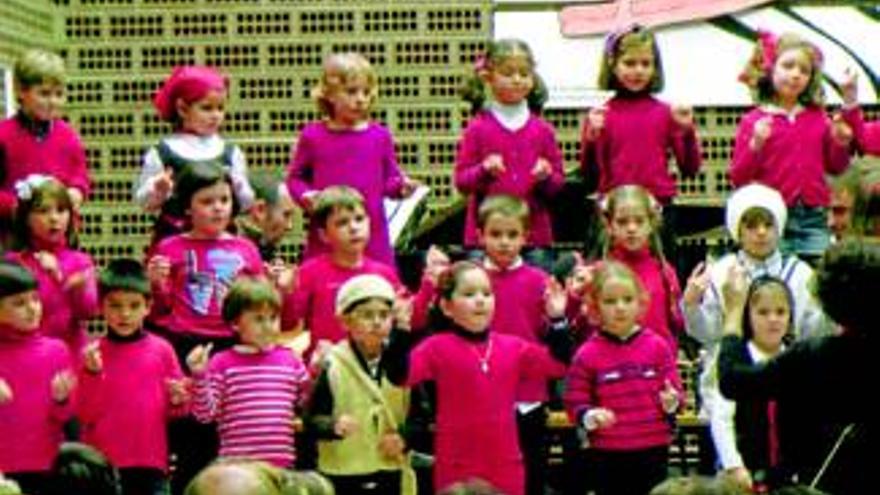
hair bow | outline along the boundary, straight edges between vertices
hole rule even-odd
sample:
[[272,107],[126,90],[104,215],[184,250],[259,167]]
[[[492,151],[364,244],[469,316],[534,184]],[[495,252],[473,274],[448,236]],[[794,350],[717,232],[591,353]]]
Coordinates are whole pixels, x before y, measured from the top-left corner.
[[52,177],[41,174],[30,174],[26,178],[16,181],[14,187],[17,198],[22,201],[28,201],[32,199],[34,191],[39,188],[44,184],[52,180]]

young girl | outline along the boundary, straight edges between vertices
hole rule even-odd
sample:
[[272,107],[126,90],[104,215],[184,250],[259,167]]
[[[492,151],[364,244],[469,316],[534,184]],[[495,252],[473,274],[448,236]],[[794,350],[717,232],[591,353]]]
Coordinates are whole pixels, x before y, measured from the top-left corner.
[[661,221],[658,204],[645,188],[635,185],[619,186],[608,193],[604,212],[607,235],[604,257],[624,264],[636,274],[649,299],[646,311],[640,314],[640,324],[662,336],[673,351],[677,348],[678,333],[683,326],[683,319],[678,304],[680,288],[677,276],[672,266],[665,260],[657,231]]
[[236,330],[239,344],[208,359],[212,345],[195,347],[186,359],[194,378],[193,414],[202,422],[216,422],[220,438],[219,456],[224,457],[247,457],[272,463],[283,468],[292,467],[295,458],[294,437],[295,408],[303,401],[308,379],[308,371],[299,358],[276,342],[280,332],[280,296],[271,283],[264,279],[241,278],[233,284],[223,302],[223,319]]
[[227,94],[227,79],[213,68],[198,66],[184,66],[176,68],[155,94],[153,102],[159,117],[173,126],[173,134],[163,138],[145,154],[142,170],[135,186],[134,199],[148,211],[160,213],[154,229],[154,245],[163,238],[182,231],[184,220],[183,208],[171,201],[176,177],[187,163],[215,161],[229,172],[233,186],[233,191],[240,206],[247,209],[253,200],[254,194],[249,184],[247,168],[244,156],[239,148],[220,137],[219,131],[224,119]]
[[[510,495],[523,495],[525,491],[523,460],[517,440],[517,431],[514,413],[518,386],[522,379],[546,379],[564,374],[570,346],[566,328],[548,333],[551,349],[489,328],[496,305],[491,283],[484,269],[469,261],[454,263],[440,278],[438,284],[439,308],[449,320],[449,331],[435,334],[422,341],[412,352],[403,370],[388,369],[389,377],[394,381],[405,381],[411,385],[434,379],[437,389],[437,406],[434,478],[435,488],[439,491],[455,483],[473,478],[483,478]],[[391,347],[386,351],[392,355],[406,347],[407,335],[394,332]]]
[[[402,174],[397,162],[392,135],[384,126],[369,119],[369,112],[378,95],[376,73],[366,58],[356,53],[343,53],[330,55],[324,62],[322,75],[312,95],[326,119],[306,125],[301,132],[288,168],[287,184],[294,198],[307,212],[311,212],[315,195],[324,188],[333,185],[346,185],[356,189],[364,196],[366,211],[370,220],[369,241],[366,252],[368,257],[395,267],[394,253],[389,238],[388,227],[383,207],[383,197],[407,197],[414,191],[415,183]],[[306,258],[325,252],[329,249],[319,236],[315,226],[311,226],[304,254]]]
[[17,251],[9,253],[8,257],[18,261],[31,270],[38,282],[38,290],[43,307],[50,309],[44,313],[40,328],[44,335],[62,339],[68,346],[75,361],[79,357],[86,340],[86,327],[88,319],[97,314],[98,298],[94,266],[90,255],[73,248],[75,237],[73,225],[74,206],[67,189],[61,182],[48,176],[31,175],[15,184],[19,205],[16,211],[14,226],[14,247]]
[[825,220],[824,208],[828,206],[830,196],[825,174],[840,174],[849,164],[849,142],[853,135],[845,123],[831,123],[822,106],[822,55],[816,47],[792,33],[779,37],[760,31],[755,52],[740,78],[752,89],[755,101],[760,105],[743,116],[738,126],[729,174],[733,186],[737,188],[756,181],[777,189],[784,197],[788,210],[788,219],[783,236],[783,249],[803,257],[817,258],[825,249],[830,239]]
[[624,265],[613,261],[605,261],[596,269],[587,303],[599,318],[601,329],[587,340],[577,352],[566,379],[565,404],[573,420],[587,430],[593,454],[596,494],[601,495],[619,495],[644,494],[667,476],[668,449],[672,438],[669,416],[676,412],[683,396],[674,354],[663,338],[638,323],[640,314],[645,310],[649,296],[634,273]]
[[[669,152],[673,153],[682,176],[695,176],[701,165],[701,153],[691,107],[666,104],[656,99],[653,94],[663,89],[664,77],[658,45],[653,33],[637,25],[610,34],[606,40],[598,82],[599,89],[613,91],[616,95],[603,107],[591,109],[584,123],[581,136],[581,160],[583,171],[590,188],[598,187],[598,192],[602,195],[621,185],[636,184],[646,188],[664,206],[671,204],[677,192],[675,178],[669,173],[667,157]],[[667,220],[666,228],[675,229]]]
[[549,208],[553,196],[561,190],[564,183],[561,152],[551,125],[534,113],[540,110],[547,98],[546,89],[534,70],[535,62],[531,50],[522,40],[508,39],[489,42],[485,54],[481,55],[475,64],[475,74],[463,92],[464,98],[471,103],[476,114],[467,126],[459,142],[457,153],[454,180],[456,188],[468,198],[464,237],[465,247],[478,248],[477,217],[479,205],[486,196],[497,194],[506,194],[522,198],[530,209],[528,247],[548,248],[553,243],[552,224]]
[[[768,487],[776,484],[774,469],[778,463],[778,447],[775,428],[775,402],[759,399],[744,399],[733,402],[722,397],[718,389],[717,372],[712,372],[712,378],[702,392],[711,396],[709,414],[711,434],[722,469],[741,486],[748,489],[763,489],[758,493],[765,493]],[[743,336],[740,349],[745,361],[751,363],[763,362],[782,351],[784,338],[791,336],[794,330],[792,295],[786,283],[779,278],[764,275],[753,280],[749,289],[744,313]]]
[[19,483],[24,493],[42,493],[49,488],[49,473],[57,450],[63,439],[62,425],[72,414],[71,392],[74,384],[69,351],[60,341],[39,335],[42,307],[37,289],[37,281],[25,267],[15,262],[0,261],[0,472]]

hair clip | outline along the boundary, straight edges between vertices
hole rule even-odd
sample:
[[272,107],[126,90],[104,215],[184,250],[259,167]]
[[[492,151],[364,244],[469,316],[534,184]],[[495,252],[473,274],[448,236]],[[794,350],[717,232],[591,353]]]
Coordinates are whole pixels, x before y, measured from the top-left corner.
[[41,174],[30,174],[25,178],[16,182],[14,186],[17,198],[22,201],[28,201],[32,199],[34,191],[53,179],[49,176]]

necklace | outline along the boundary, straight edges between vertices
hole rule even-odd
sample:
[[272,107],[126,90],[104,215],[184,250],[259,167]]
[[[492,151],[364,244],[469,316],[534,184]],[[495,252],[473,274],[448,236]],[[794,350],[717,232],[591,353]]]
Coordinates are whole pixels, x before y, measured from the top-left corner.
[[489,361],[491,357],[493,340],[491,334],[487,340],[487,344],[486,351],[481,355],[474,346],[472,349],[476,355],[478,360],[480,369],[483,374],[488,374],[489,370]]

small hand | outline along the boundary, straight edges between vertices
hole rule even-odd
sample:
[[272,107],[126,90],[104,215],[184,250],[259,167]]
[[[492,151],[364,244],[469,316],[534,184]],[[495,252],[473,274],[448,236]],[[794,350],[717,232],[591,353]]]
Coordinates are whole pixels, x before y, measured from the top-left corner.
[[401,195],[404,199],[410,197],[421,184],[420,182],[409,178],[405,176],[401,190]]
[[76,384],[76,377],[69,371],[61,371],[54,375],[51,382],[51,394],[54,401],[58,403],[63,403],[67,401],[72,391]]
[[4,379],[0,378],[0,405],[2,405],[12,401],[14,397],[13,391],[9,385]]
[[57,258],[54,254],[46,251],[38,251],[34,253],[34,257],[43,269],[51,276],[60,282],[63,278],[63,274]]
[[665,413],[670,414],[674,413],[679,408],[680,400],[677,390],[667,378],[664,383],[664,388],[659,392],[659,396],[662,408]]
[[552,175],[552,166],[549,161],[543,158],[538,158],[531,172],[532,177],[539,182],[545,180]]
[[491,175],[494,177],[499,177],[506,172],[506,168],[504,164],[502,156],[499,154],[491,154],[485,158],[482,164],[483,169],[487,171]]
[[772,116],[764,116],[755,122],[753,129],[753,132],[750,144],[751,149],[756,152],[761,150],[772,132]]
[[298,271],[298,266],[294,264],[287,265],[282,259],[276,259],[269,263],[265,263],[265,268],[268,275],[278,289],[283,294],[289,294],[293,292],[296,284],[296,279]]
[[558,319],[565,317],[565,311],[568,301],[568,295],[565,289],[556,279],[551,277],[548,281],[544,294],[544,301],[545,313],[549,319]]
[[699,305],[709,285],[710,281],[709,271],[705,262],[700,262],[694,269],[689,276],[683,296],[685,305],[692,308]]
[[677,104],[671,106],[671,116],[674,123],[684,130],[691,130],[694,126],[694,112],[692,107],[688,105],[683,105]]
[[394,461],[401,461],[404,457],[406,446],[405,442],[401,436],[397,433],[384,433],[380,439],[378,448],[383,458]]
[[192,349],[186,358],[187,365],[191,372],[196,373],[203,373],[207,368],[211,351],[213,347],[213,342],[206,345],[199,345]]
[[844,72],[844,76],[839,86],[842,96],[844,106],[855,106],[858,102],[858,75],[856,70],[852,67],[847,67]]
[[308,213],[312,212],[315,205],[315,202],[320,191],[316,190],[312,190],[304,193],[301,197],[301,201],[303,209]]
[[347,414],[343,414],[337,418],[334,424],[334,433],[339,436],[344,438],[356,432],[360,428],[355,418]]
[[606,116],[607,108],[603,106],[599,107],[594,107],[589,110],[587,116],[587,125],[584,137],[588,140],[591,141],[597,140],[604,130],[606,121]]
[[94,340],[86,345],[83,351],[83,359],[84,365],[87,371],[94,374],[97,374],[101,372],[103,368],[103,364],[102,355],[100,349],[100,341]]
[[61,287],[65,291],[71,291],[78,290],[84,287],[86,283],[89,279],[89,275],[88,271],[81,271],[68,276]]
[[166,385],[169,396],[169,401],[172,406],[178,406],[190,401],[190,381],[184,377],[179,379],[166,379]]
[[405,289],[401,289],[396,295],[393,307],[394,323],[396,329],[407,331],[411,329],[411,323],[413,312],[413,296],[409,295]]
[[612,410],[605,408],[593,408],[588,411],[584,418],[584,426],[589,431],[610,427],[616,422],[616,416]]
[[169,196],[174,187],[173,172],[170,168],[164,171],[162,175],[158,177],[154,183],[154,190],[157,195],[164,198]]
[[151,257],[147,265],[147,275],[152,285],[157,286],[162,286],[168,283],[169,276],[170,278],[171,266],[170,260],[168,257],[161,255]]
[[449,268],[450,262],[448,255],[435,245],[431,245],[426,254],[424,275],[428,277],[436,287],[440,275]]
[[843,147],[848,147],[852,142],[854,134],[852,129],[845,121],[841,113],[838,112],[833,115],[831,127],[832,139],[839,145]]

